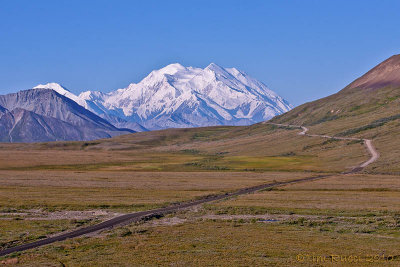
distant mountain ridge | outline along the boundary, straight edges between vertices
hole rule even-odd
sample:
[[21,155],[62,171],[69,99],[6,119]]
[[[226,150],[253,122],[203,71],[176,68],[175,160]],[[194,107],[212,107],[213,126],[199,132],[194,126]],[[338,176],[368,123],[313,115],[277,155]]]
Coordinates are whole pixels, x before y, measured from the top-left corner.
[[114,126],[133,129],[139,131],[172,128],[193,127],[219,125],[247,125],[266,120],[290,110],[291,105],[262,83],[246,74],[234,68],[223,68],[213,63],[203,69],[191,67],[184,67],[176,62],[158,70],[153,71],[139,83],[132,83],[128,87],[108,93],[93,91],[82,92],[78,97],[58,84],[54,83],[39,85],[35,87],[52,89],[74,101],[112,123]]
[[53,90],[45,89],[32,89],[6,95],[0,95],[0,142],[38,142],[51,141],[90,140],[113,137],[118,135],[131,133],[132,131],[118,129],[105,120],[81,106],[75,102]]
[[[74,101],[88,110],[92,112],[111,123],[113,125],[118,128],[123,128],[132,130],[138,132],[149,131],[141,125],[137,123],[133,122],[129,122],[121,118],[110,113],[107,113],[105,108],[101,109],[98,105],[92,102],[91,99],[87,99],[84,97],[84,93],[78,96],[77,96],[61,85],[57,83],[49,83],[45,84],[39,84],[32,89],[49,89],[53,90],[62,95]],[[102,94],[101,91],[97,93]]]

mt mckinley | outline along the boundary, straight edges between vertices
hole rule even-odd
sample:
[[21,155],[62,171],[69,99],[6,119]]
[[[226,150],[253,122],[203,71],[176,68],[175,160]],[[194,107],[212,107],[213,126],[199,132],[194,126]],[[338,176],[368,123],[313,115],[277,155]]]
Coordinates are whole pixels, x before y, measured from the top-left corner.
[[234,68],[224,68],[212,63],[204,69],[191,67],[184,67],[176,62],[158,70],[153,71],[139,83],[132,83],[128,87],[108,93],[104,93],[97,91],[90,91],[84,92],[79,95],[75,95],[57,83],[40,84],[34,89],[51,89],[75,102],[106,120],[118,128],[125,128],[137,131],[154,130],[168,128],[176,128],[221,125],[247,125],[266,120],[290,110],[292,106],[261,82]]

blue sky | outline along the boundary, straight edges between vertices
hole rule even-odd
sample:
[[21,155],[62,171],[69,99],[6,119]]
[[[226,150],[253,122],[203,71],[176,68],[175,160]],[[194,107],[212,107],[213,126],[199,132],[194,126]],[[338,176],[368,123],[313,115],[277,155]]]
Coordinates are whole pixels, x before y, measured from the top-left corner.
[[235,67],[262,81],[272,89],[295,105],[334,93],[381,61],[394,54],[400,54],[400,1],[375,0],[343,1],[308,0],[288,1],[132,1],[73,1],[22,1],[3,0],[0,6],[0,93],[7,93],[29,88],[39,83],[50,82],[59,82],[75,93],[86,90],[100,90],[105,92],[125,87],[132,82],[138,82],[152,70],[176,62],[189,66],[204,67],[213,62],[225,67]]

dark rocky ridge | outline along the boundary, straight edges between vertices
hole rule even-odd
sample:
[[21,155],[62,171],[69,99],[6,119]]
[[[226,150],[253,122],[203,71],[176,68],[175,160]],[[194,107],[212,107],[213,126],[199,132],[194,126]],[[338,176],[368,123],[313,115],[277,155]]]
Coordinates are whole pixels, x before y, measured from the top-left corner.
[[16,93],[0,96],[0,142],[33,142],[56,141],[76,141],[91,140],[111,137],[132,132],[126,129],[122,130],[115,127],[105,120],[87,110],[70,99],[59,94],[53,90],[45,89],[36,89],[32,90],[27,90]]

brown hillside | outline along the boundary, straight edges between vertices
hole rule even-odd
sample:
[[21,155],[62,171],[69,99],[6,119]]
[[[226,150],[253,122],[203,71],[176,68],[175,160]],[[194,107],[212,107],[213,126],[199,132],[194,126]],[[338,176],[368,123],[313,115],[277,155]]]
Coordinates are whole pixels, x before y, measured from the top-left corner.
[[349,89],[356,88],[374,88],[372,89],[387,87],[387,86],[394,87],[400,87],[400,55],[394,55],[381,63],[372,69],[364,75],[356,80],[348,86]]
[[395,55],[381,63],[337,93],[327,97],[308,103],[302,105],[282,115],[275,117],[272,122],[293,124],[309,126],[311,131],[315,133],[364,138],[372,139],[381,155],[381,158],[369,168],[378,172],[391,172],[400,173],[400,69],[400,55]]

